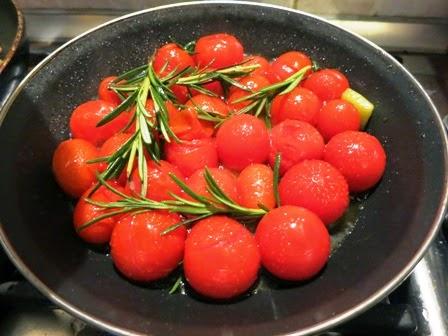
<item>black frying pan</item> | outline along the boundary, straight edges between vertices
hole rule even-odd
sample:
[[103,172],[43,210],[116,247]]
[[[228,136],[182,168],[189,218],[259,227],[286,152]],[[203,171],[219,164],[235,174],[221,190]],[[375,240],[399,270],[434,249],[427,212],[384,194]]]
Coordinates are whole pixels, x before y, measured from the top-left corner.
[[0,74],[13,57],[20,44],[23,35],[24,27],[24,22],[22,13],[17,8],[12,0],[0,0],[0,24],[1,22],[0,31]]
[[[0,131],[1,162],[0,167],[0,238],[10,257],[26,277],[52,300],[73,314],[97,326],[121,335],[255,335],[259,336],[286,334],[302,335],[320,331],[350,318],[371,306],[398,285],[419,261],[437,231],[444,212],[447,195],[447,162],[446,139],[439,116],[429,99],[415,79],[387,53],[365,40],[316,17],[286,9],[250,3],[201,2],[152,9],[120,18],[78,37],[45,59],[23,82],[7,103],[2,115],[4,119]],[[138,286],[123,279],[115,271],[109,257],[84,245],[76,236],[71,225],[72,205],[55,183],[50,170],[52,153],[58,142],[68,137],[68,117],[75,106],[95,95],[99,79],[143,63],[154,48],[172,39],[183,43],[208,33],[224,31],[237,35],[250,53],[259,53],[272,57],[291,49],[303,50],[324,67],[340,67],[348,76],[353,88],[368,96],[377,107],[368,130],[382,140],[388,155],[387,170],[383,179],[367,200],[363,201],[353,231],[334,252],[325,270],[313,281],[295,285],[280,284],[265,277],[264,284],[257,294],[230,303],[218,304],[201,299],[194,295],[171,295],[154,285]]]

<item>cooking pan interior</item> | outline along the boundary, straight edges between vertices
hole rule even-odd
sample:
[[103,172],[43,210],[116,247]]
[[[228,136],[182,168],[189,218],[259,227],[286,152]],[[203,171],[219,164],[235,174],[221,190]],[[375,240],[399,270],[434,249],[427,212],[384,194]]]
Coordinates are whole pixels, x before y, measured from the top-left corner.
[[[111,330],[160,335],[271,335],[297,331],[304,332],[324,321],[335,321],[355,307],[360,308],[368,300],[376,299],[379,292],[395,284],[433,234],[444,207],[446,158],[444,137],[434,109],[414,81],[382,51],[350,34],[315,18],[281,9],[247,4],[200,3],[193,5],[166,8],[146,12],[117,21],[80,38],[53,56],[32,75],[14,99],[0,129],[0,146],[2,159],[0,165],[0,214],[3,242],[27,276],[40,279],[36,284],[71,311]],[[299,284],[283,284],[267,279],[256,294],[230,303],[213,303],[191,295],[171,294],[154,286],[140,286],[126,281],[116,273],[108,256],[85,245],[77,238],[71,225],[72,203],[55,184],[51,172],[51,157],[57,143],[69,136],[67,125],[69,116],[75,106],[94,97],[100,79],[143,63],[156,47],[172,39],[183,44],[206,33],[227,32],[234,34],[243,42],[247,52],[273,57],[287,50],[303,50],[324,67],[338,67],[347,74],[353,88],[367,96],[377,106],[368,128],[384,145],[388,155],[386,175],[367,200],[363,201],[353,231],[336,251],[325,269],[313,281]]]

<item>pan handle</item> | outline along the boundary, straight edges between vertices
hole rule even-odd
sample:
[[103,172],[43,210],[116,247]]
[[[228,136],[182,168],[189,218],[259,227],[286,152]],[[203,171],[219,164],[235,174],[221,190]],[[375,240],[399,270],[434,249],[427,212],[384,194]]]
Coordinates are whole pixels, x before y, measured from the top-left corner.
[[24,77],[27,71],[27,63],[26,56],[22,55],[18,55],[14,59],[6,68],[0,75],[0,111],[4,106],[7,99],[12,93],[16,88]]

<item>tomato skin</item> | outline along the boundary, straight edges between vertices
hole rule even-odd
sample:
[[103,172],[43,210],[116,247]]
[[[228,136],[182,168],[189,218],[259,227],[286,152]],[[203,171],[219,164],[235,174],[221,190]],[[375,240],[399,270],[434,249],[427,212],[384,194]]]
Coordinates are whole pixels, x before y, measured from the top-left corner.
[[233,219],[223,216],[213,216],[195,223],[185,243],[184,268],[186,278],[190,285],[199,293],[207,297],[217,299],[227,299],[235,297],[248,290],[257,278],[260,262],[260,256],[254,236],[242,225]]
[[70,139],[60,143],[53,154],[52,163],[52,169],[56,180],[65,193],[73,197],[80,197],[92,184],[96,182],[96,172],[98,169],[98,165],[94,164],[88,164],[87,161],[92,160],[98,157],[98,152],[97,148],[87,141],[82,139]]
[[[151,160],[147,162],[148,167],[147,172],[148,186],[146,196],[148,198],[155,201],[170,200],[174,198],[170,194],[170,192],[181,196],[182,190],[169,175],[172,174],[176,175],[180,180],[184,180],[184,176],[178,168],[167,161],[161,160],[157,163]],[[126,191],[130,193],[140,194],[141,190],[141,180],[137,169],[134,169],[130,179],[127,183],[126,187]]]
[[171,90],[176,97],[177,101],[181,104],[185,104],[188,100],[190,98],[190,94],[187,87],[183,85],[179,85],[175,84],[170,87]]
[[290,168],[284,175],[279,184],[279,193],[282,205],[293,205],[303,207],[317,214],[320,218],[327,226],[342,216],[349,204],[348,184],[342,174],[335,168],[327,162],[319,160],[306,160]]
[[318,273],[324,266],[329,258],[330,248],[330,236],[323,222],[312,212],[304,208],[295,206],[282,206],[271,211],[262,218],[257,227],[255,237],[259,246],[262,265],[270,272],[274,275],[282,279],[292,281],[301,281],[310,279]]
[[214,131],[213,127],[209,125],[202,123],[198,118],[197,113],[195,109],[191,107],[186,107],[188,108],[178,110],[174,108],[175,109],[168,109],[169,125],[172,130],[180,140],[189,140],[200,139],[204,138],[211,137]]
[[212,69],[219,69],[235,65],[242,62],[244,56],[243,51],[243,47],[239,40],[235,36],[224,33],[207,35],[200,38],[196,41],[194,58],[198,67],[202,68],[206,67]]
[[[224,96],[224,92],[223,88],[221,84],[218,80],[215,80],[205,84],[201,85],[203,88],[208,90],[214,93],[219,97],[223,97]],[[194,89],[191,90],[191,95],[194,96],[201,94],[203,94],[202,93]]]
[[245,66],[250,65],[259,65],[259,68],[256,69],[249,74],[251,75],[260,75],[265,77],[268,78],[270,77],[270,65],[268,61],[265,57],[258,55],[249,55],[244,58],[244,64]]
[[335,69],[322,69],[310,74],[307,78],[303,83],[303,87],[304,87],[314,92],[320,99],[325,100],[329,100],[336,99],[340,98],[343,92],[349,87],[349,83],[347,77],[339,71]]
[[159,75],[165,76],[169,74],[173,71],[177,73],[181,72],[188,67],[194,67],[195,63],[193,57],[187,52],[176,44],[174,43],[168,43],[158,49],[157,50],[154,56],[153,65],[155,72]]
[[[85,199],[89,198],[94,201],[101,202],[114,202],[119,200],[122,198],[103,186],[101,186],[89,197],[92,188],[89,188],[78,201],[73,212],[73,220],[74,228],[77,229],[89,221],[95,218],[113,210],[104,209],[88,203]],[[76,233],[85,241],[94,244],[103,244],[109,242],[112,231],[117,221],[121,216],[118,215],[106,218],[99,221]],[[110,185],[119,191],[124,192],[124,189],[115,181],[108,181],[109,185]]]
[[336,135],[325,145],[324,160],[328,162],[338,169],[346,179],[351,192],[359,192],[364,191],[372,187],[379,182],[384,173],[386,162],[386,154],[383,147],[376,137],[364,132],[346,131]]
[[[248,100],[237,103],[233,102],[241,98],[251,94],[251,92],[246,91],[236,87],[231,86],[230,90],[230,94],[227,100],[231,108],[235,111],[237,111],[249,105],[253,101]],[[269,80],[265,77],[261,75],[250,75],[242,78],[238,82],[245,86],[253,92],[256,92],[265,87],[269,86],[270,84]]]
[[202,139],[198,139],[190,141],[184,141],[180,143],[173,142],[165,144],[164,149],[166,160],[179,168],[179,169],[185,176],[189,176],[199,169],[206,167],[212,168],[218,166],[218,159],[215,141],[214,138],[206,138]]
[[[228,197],[234,201],[238,200],[236,176],[229,170],[224,168],[208,168],[209,172],[220,188]],[[204,176],[204,169],[199,169],[191,175],[187,181],[187,186],[195,192],[200,195],[210,198],[212,197],[208,191],[206,182]],[[189,195],[184,196],[188,199],[192,199]]]
[[157,280],[164,277],[174,270],[182,259],[186,236],[186,229],[182,226],[164,235],[160,234],[167,228],[179,222],[181,218],[178,214],[159,211],[151,211],[147,212],[125,216],[115,225],[110,242],[111,250],[111,254],[114,264],[121,273],[131,280],[144,282]]
[[99,146],[114,134],[123,129],[127,124],[130,117],[128,113],[124,112],[117,117],[115,119],[100,127],[96,127],[96,125],[99,121],[113,110],[115,106],[108,102],[101,100],[92,100],[79,105],[73,112],[70,119],[70,130],[73,138],[79,138],[87,140],[96,146]]
[[245,207],[252,208],[259,208],[259,203],[269,209],[275,208],[275,201],[273,185],[273,171],[269,166],[262,164],[251,164],[241,171],[237,178],[236,182],[238,197],[238,203]]
[[271,62],[270,71],[270,75],[269,80],[273,83],[279,82],[286,79],[301,69],[307,66],[311,66],[312,64],[311,60],[308,56],[301,52],[297,51],[289,51],[279,56],[278,58]]
[[333,136],[339,133],[350,130],[356,131],[360,129],[361,125],[361,118],[359,113],[353,105],[341,99],[335,99],[327,102],[323,105],[317,116],[317,128],[322,135],[325,141],[329,141]]
[[322,104],[321,100],[311,91],[302,87],[297,87],[289,93],[284,95],[278,95],[273,99],[271,107],[271,114],[272,122],[274,125],[288,119],[298,120],[307,122],[313,125],[315,125],[317,121],[317,116]]
[[[219,98],[210,96],[203,94],[197,94],[190,99],[185,105],[189,108],[196,110],[198,109],[207,112],[212,115],[227,116],[231,110],[229,106],[223,101]],[[214,123],[207,121],[203,120],[199,120],[202,126],[207,132],[212,134],[214,131]]]
[[281,154],[280,169],[280,173],[283,174],[295,164],[308,159],[322,159],[325,144],[323,139],[319,132],[311,124],[297,120],[285,120],[272,128],[271,133],[271,141],[269,157],[269,161],[272,167],[274,167],[276,156],[279,152]]
[[254,116],[246,114],[238,115],[224,122],[218,130],[216,137],[218,154],[220,161],[228,168],[240,171],[252,163],[262,163],[267,160],[269,153],[269,136],[265,124],[260,120]]
[[111,82],[117,78],[116,76],[111,76],[104,78],[100,83],[100,84],[98,88],[98,98],[101,100],[106,101],[114,105],[114,106],[118,106],[121,102],[121,100],[119,96],[113,91],[109,89],[109,84],[110,86]]
[[[117,133],[105,141],[101,147],[99,149],[98,153],[98,157],[107,157],[112,155],[119,149],[130,139],[132,135],[129,133]],[[107,163],[103,162],[98,164],[99,167],[99,171],[102,172],[107,168]]]

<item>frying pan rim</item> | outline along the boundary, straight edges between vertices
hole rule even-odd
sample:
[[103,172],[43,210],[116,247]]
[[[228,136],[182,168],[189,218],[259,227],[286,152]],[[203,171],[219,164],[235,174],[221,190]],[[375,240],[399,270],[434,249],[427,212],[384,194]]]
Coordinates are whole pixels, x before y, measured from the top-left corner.
[[4,70],[13,57],[22,39],[24,30],[24,20],[23,13],[19,10],[15,1],[14,0],[10,0],[12,4],[15,9],[17,17],[17,30],[11,46],[5,56],[3,60],[4,61],[0,63],[0,73]]
[[[443,126],[442,120],[429,96],[422,86],[406,68],[384,50],[372,42],[359,35],[318,16],[294,9],[276,5],[245,1],[225,0],[208,0],[204,1],[192,1],[153,7],[130,13],[114,19],[92,28],[68,41],[54,51],[43,60],[24,78],[16,89],[10,96],[0,114],[0,127],[13,102],[24,87],[37,73],[42,67],[48,63],[63,50],[70,45],[87,35],[109,25],[150,12],[176,7],[197,6],[212,4],[234,4],[264,8],[272,8],[276,10],[303,15],[337,28],[355,37],[376,50],[403,71],[418,89],[429,105],[436,121],[435,127],[439,130],[443,142],[445,171],[448,171],[448,138]],[[297,331],[285,334],[282,336],[298,336],[312,334],[323,331],[348,320],[368,309],[401,284],[421,259],[433,240],[441,225],[447,205],[448,195],[448,174],[445,173],[442,196],[431,228],[423,243],[405,267],[386,284],[357,305],[343,312],[313,326]],[[43,283],[38,278],[22,261],[9,241],[0,222],[0,242],[11,260],[24,276],[28,280],[42,293],[55,303],[75,316],[89,323],[106,331],[128,336],[146,335],[120,327],[90,315],[60,297]]]

